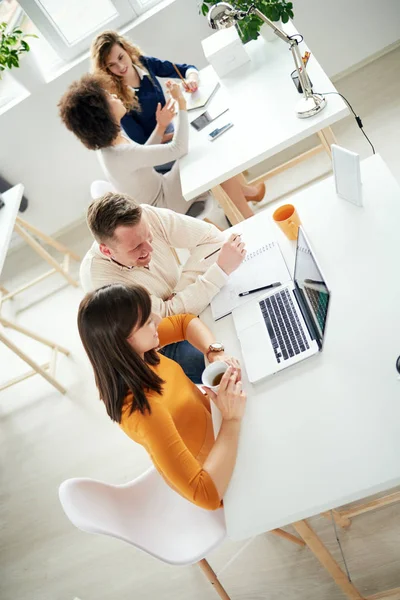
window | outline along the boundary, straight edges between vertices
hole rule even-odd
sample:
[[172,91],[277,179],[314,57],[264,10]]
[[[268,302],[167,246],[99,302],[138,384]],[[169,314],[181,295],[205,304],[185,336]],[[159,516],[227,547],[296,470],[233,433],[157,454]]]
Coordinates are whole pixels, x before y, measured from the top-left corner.
[[[26,33],[38,35],[38,39],[34,39],[28,40],[32,52],[36,57],[41,67],[45,72],[53,70],[63,62],[46,40],[39,32],[32,22],[22,9],[19,3],[15,0],[0,0],[0,22],[7,22],[11,29],[17,26]],[[0,108],[5,106],[17,98],[22,97],[26,94],[26,89],[11,76],[15,73],[15,69],[4,71],[2,79],[0,81]]]
[[160,2],[160,0],[19,0],[19,3],[47,41],[64,60],[70,60],[89,50],[91,40],[96,34],[105,29],[117,29],[131,21],[154,5]]
[[[50,73],[61,67],[65,61],[70,61],[89,50],[90,44],[94,36],[105,29],[119,29],[163,0],[0,0],[0,22],[6,22],[12,28],[17,26],[26,33],[34,33],[39,37],[28,40],[31,50],[44,73]],[[0,109],[5,110],[7,105],[14,100],[23,97],[27,92],[12,76],[15,69],[10,71],[6,70],[0,80]]]

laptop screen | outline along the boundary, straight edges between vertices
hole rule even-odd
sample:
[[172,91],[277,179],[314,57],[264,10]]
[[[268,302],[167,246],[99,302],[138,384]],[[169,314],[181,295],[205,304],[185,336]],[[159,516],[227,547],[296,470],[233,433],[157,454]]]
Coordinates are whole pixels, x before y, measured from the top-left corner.
[[322,342],[326,324],[329,300],[330,294],[326,284],[303,231],[300,226],[298,235],[294,279],[296,285],[306,306],[307,311],[313,322],[316,335],[317,335],[321,344]]

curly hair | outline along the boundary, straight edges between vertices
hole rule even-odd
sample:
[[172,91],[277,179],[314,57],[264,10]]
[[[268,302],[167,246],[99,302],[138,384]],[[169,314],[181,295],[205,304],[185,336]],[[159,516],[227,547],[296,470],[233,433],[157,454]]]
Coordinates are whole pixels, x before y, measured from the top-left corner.
[[140,110],[140,106],[136,95],[133,89],[124,82],[123,78],[112,73],[107,66],[107,61],[112,48],[116,43],[125,50],[131,59],[133,64],[148,72],[141,60],[142,53],[139,47],[134,45],[125,37],[121,36],[118,32],[111,30],[107,30],[96,36],[91,45],[91,53],[92,69],[96,72],[102,72],[108,75],[111,79],[113,83],[113,91],[123,102],[127,110]]
[[117,136],[121,128],[115,121],[108,102],[106,89],[110,85],[106,77],[100,74],[86,74],[78,81],[72,83],[61,99],[58,104],[60,117],[67,128],[74,133],[87,148],[97,150],[110,146]]

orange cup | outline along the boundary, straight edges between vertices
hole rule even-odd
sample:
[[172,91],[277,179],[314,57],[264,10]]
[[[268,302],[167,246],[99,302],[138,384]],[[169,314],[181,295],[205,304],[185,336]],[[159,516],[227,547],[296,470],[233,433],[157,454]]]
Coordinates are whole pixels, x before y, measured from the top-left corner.
[[301,224],[298,214],[294,206],[290,204],[287,204],[282,206],[275,210],[273,214],[273,218],[275,222],[281,229],[289,240],[297,240],[299,227]]

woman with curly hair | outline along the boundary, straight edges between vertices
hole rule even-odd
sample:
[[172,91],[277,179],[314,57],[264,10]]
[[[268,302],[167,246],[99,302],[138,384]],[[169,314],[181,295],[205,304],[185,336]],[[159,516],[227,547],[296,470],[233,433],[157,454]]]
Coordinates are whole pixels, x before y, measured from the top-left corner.
[[[104,74],[87,74],[71,85],[59,102],[60,116],[66,127],[74,133],[87,148],[99,151],[100,162],[109,180],[119,192],[129,194],[140,204],[148,204],[163,208],[169,208],[179,213],[195,216],[202,210],[204,203],[194,200],[190,203],[183,198],[181,190],[178,161],[168,174],[163,175],[153,170],[155,165],[178,159],[188,152],[188,122],[186,108],[186,101],[178,84],[170,82],[167,84],[171,98],[163,108],[159,102],[156,111],[156,126],[146,143],[142,145],[130,140],[122,130],[120,123],[126,112],[125,105],[117,96],[106,91],[110,84]],[[162,145],[162,138],[176,111],[175,102],[178,107],[177,125],[171,143]]]
[[[148,140],[156,125],[156,110],[159,102],[163,107],[166,101],[162,88],[157,77],[175,78],[179,77],[172,62],[144,55],[141,50],[128,39],[115,31],[108,30],[99,34],[92,43],[91,50],[92,67],[95,71],[104,73],[110,77],[113,83],[113,91],[123,102],[127,110],[121,121],[122,127],[129,137],[137,143],[144,144]],[[241,179],[234,177],[221,185],[244,216],[248,217],[253,215],[252,210],[246,205],[246,201],[258,202],[262,200],[265,194],[265,184],[261,183],[256,186],[242,185]],[[175,64],[176,68],[186,80],[185,91],[194,92],[198,89],[199,81],[199,72],[193,65],[183,64]],[[170,123],[162,139],[163,144],[172,140],[173,134],[173,127]],[[173,162],[155,167],[159,172],[164,173],[171,169]]]

